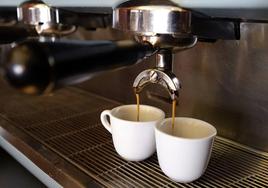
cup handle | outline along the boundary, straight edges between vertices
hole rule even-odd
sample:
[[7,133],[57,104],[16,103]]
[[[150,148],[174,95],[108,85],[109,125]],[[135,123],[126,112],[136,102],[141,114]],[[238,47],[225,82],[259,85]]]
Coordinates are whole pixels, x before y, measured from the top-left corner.
[[102,112],[100,117],[101,119],[101,121],[104,127],[111,133],[111,125],[107,118],[107,116],[111,117],[111,111],[110,110],[106,110]]

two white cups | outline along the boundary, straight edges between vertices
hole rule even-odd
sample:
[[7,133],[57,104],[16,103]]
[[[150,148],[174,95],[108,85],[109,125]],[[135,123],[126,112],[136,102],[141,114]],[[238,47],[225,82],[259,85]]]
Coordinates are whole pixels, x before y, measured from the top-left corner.
[[155,107],[144,105],[140,105],[140,122],[137,121],[137,105],[123,105],[110,110],[106,110],[101,113],[101,121],[104,126],[112,135],[114,146],[118,154],[125,159],[131,161],[140,161],[152,156],[156,149],[160,167],[165,174],[174,181],[184,183],[192,182],[202,176],[207,167],[212,149],[213,142],[217,132],[213,126],[203,121],[190,118],[176,118],[174,129],[172,129],[171,118],[165,119],[165,113],[161,110]]

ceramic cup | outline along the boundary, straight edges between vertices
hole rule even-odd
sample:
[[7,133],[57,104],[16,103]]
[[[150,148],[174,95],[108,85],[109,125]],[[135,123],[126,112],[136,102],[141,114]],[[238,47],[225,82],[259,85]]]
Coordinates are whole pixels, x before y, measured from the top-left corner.
[[172,128],[171,122],[172,120],[171,118],[165,119],[159,124],[156,126],[155,130],[157,153],[159,164],[162,170],[168,177],[177,182],[184,183],[188,183],[193,181],[197,179],[202,176],[206,169],[209,161],[213,145],[214,139],[217,133],[216,129],[210,124],[200,120],[189,118],[184,118],[180,117],[175,119],[174,131]]
[[144,105],[140,105],[140,122],[137,121],[137,105],[123,105],[115,108],[111,110],[106,110],[101,113],[101,121],[104,127],[112,134],[113,142],[115,148],[118,154],[125,159],[131,161],[140,161],[145,159],[151,156],[156,150],[154,129],[156,125],[160,123],[165,117],[165,115],[163,111],[155,107]]

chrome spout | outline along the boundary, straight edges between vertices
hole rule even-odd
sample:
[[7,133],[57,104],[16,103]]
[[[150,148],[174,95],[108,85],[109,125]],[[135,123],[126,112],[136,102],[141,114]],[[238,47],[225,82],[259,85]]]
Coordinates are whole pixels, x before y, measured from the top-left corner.
[[136,93],[140,93],[143,89],[146,86],[150,84],[157,84],[163,86],[168,92],[172,100],[176,100],[178,98],[179,94],[179,90],[181,87],[179,79],[176,76],[172,71],[172,67],[173,57],[172,52],[169,50],[161,50],[157,53],[156,58],[156,68],[152,69],[149,69],[142,72],[137,76],[133,84],[133,87]]

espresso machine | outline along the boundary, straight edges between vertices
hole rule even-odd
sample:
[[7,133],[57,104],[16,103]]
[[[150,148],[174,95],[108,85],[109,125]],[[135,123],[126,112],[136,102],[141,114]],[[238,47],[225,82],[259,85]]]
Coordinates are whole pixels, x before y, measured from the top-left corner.
[[[133,41],[119,41],[115,42],[107,41],[89,41],[88,43],[79,41],[65,41],[58,39],[62,36],[70,34],[74,32],[78,24],[73,12],[68,12],[58,9],[54,9],[41,2],[33,2],[24,2],[17,10],[18,21],[33,29],[38,36],[37,39],[30,40],[21,43],[14,47],[7,60],[5,67],[5,76],[10,83],[19,89],[27,93],[32,94],[50,93],[54,89],[67,85],[81,82],[88,79],[98,72],[107,69],[112,69],[126,65],[130,65],[155,54],[157,55],[155,69],[149,69],[139,74],[134,82],[133,86],[137,92],[141,91],[143,87],[149,83],[154,83],[159,84],[165,87],[173,100],[178,97],[178,91],[180,87],[179,81],[176,76],[172,73],[172,67],[173,61],[172,54],[192,47],[196,44],[198,40],[214,40],[220,38],[226,38],[237,39],[239,36],[239,25],[236,21],[223,23],[229,30],[222,34],[216,27],[214,32],[219,32],[219,36],[208,33],[206,24],[212,24],[206,20],[201,32],[196,25],[194,19],[200,19],[207,20],[201,15],[197,15],[195,18],[191,11],[178,7],[175,3],[168,1],[129,1],[120,4],[113,9],[110,27],[117,30],[133,34]],[[27,58],[21,58],[22,52],[24,48],[28,49]],[[101,26],[109,27],[107,23],[102,23]],[[100,27],[97,25],[91,25],[88,23],[91,27]],[[71,54],[72,57],[67,58],[66,54]],[[27,61],[23,62],[18,61],[18,58]],[[41,58],[46,62],[39,62]],[[88,60],[91,63],[83,63]],[[42,51],[45,54],[38,54]],[[217,28],[217,23],[213,23]],[[122,57],[125,53],[126,57]],[[65,54],[64,57],[60,54]]]
[[[1,113],[0,138],[0,146],[5,150],[43,183],[49,187],[267,187],[268,183],[267,167],[268,163],[267,91],[266,84],[268,80],[266,72],[268,29],[268,2],[261,0],[238,1],[234,2],[227,0],[219,2],[207,0],[194,1],[186,0],[144,0],[70,1],[66,0],[22,1],[0,2],[0,27],[2,88],[0,92]],[[103,109],[127,103],[134,103],[133,90],[142,96],[141,102],[162,108],[170,116],[170,100],[178,100],[177,116],[183,116],[199,118],[212,123],[217,128],[219,135],[216,140],[208,170],[202,178],[190,184],[181,184],[173,182],[162,174],[155,156],[141,163],[127,162],[117,156],[113,148],[110,135],[100,126],[99,115]]]

